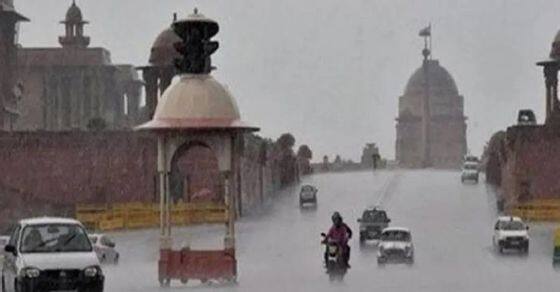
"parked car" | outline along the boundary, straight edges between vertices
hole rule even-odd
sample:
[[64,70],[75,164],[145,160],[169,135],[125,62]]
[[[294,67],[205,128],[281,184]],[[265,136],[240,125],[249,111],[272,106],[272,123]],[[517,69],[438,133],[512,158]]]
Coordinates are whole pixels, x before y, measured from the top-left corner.
[[553,260],[553,264],[555,265],[559,265],[560,263],[560,228],[558,228],[555,230],[554,237],[554,241]]
[[369,208],[363,211],[361,218],[358,219],[360,235],[359,233],[359,239],[361,243],[365,242],[366,240],[370,240],[379,239],[379,238],[383,229],[387,228],[391,220],[387,216],[386,211],[383,210],[376,207],[372,207],[374,208]]
[[414,247],[410,230],[406,228],[398,227],[390,227],[383,230],[381,235],[377,257],[378,264],[384,264],[390,261],[399,262],[404,262],[410,264],[414,263]]
[[305,185],[301,187],[300,194],[300,206],[302,207],[306,207],[304,206],[309,205],[316,206],[317,202],[317,195],[318,189],[315,187],[311,185]]
[[461,182],[463,183],[467,181],[473,181],[477,183],[478,183],[479,179],[479,170],[478,163],[469,162],[465,162],[462,168],[461,177]]
[[501,254],[507,249],[515,249],[527,253],[529,249],[529,242],[530,240],[528,232],[528,226],[518,217],[508,216],[498,217],[494,227],[493,244]]
[[70,290],[98,292],[104,289],[104,278],[99,261],[94,251],[91,243],[83,226],[79,221],[73,219],[44,217],[38,218],[26,219],[19,221],[11,236],[9,241],[5,248],[6,257],[3,266],[1,279],[2,291],[20,292]]
[[94,250],[96,253],[98,258],[101,263],[108,263],[117,264],[119,260],[119,253],[115,250],[116,245],[111,238],[104,234],[90,234],[89,238],[93,245]]

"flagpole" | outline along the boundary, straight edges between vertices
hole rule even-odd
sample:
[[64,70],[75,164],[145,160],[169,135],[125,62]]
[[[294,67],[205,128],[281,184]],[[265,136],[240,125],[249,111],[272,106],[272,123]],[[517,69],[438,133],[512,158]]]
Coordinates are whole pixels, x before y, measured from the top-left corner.
[[432,36],[431,29],[432,31],[431,27],[432,27],[430,22],[429,25],[429,32],[430,30],[429,42],[430,58],[431,61],[433,53],[432,42]]

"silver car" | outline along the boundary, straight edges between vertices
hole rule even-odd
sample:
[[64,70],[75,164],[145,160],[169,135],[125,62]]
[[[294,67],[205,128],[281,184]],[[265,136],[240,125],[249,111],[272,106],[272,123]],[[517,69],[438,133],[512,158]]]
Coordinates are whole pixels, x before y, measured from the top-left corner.
[[115,250],[116,245],[113,240],[104,234],[90,234],[89,237],[93,245],[94,250],[96,253],[100,262],[103,263],[117,264],[119,260],[119,253]]

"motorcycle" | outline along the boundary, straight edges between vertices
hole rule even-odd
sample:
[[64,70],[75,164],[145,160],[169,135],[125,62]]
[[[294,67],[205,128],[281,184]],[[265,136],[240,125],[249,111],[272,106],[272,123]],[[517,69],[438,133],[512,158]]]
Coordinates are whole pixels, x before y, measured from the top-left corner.
[[347,271],[348,267],[344,259],[344,255],[343,250],[338,243],[327,238],[326,233],[320,233],[323,238],[322,242],[325,246],[324,260],[324,264],[326,269],[326,273],[329,275],[329,279],[334,280],[342,280],[342,279]]

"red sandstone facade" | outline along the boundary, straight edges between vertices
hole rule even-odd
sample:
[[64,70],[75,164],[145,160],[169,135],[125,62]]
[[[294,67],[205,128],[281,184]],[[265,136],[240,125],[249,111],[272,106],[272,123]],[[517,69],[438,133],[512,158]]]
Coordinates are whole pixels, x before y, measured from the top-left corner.
[[[17,105],[19,115],[13,126],[13,130],[26,131],[38,130],[61,131],[87,129],[94,120],[103,121],[107,129],[117,129],[130,128],[148,119],[142,113],[140,102],[141,91],[143,83],[139,78],[135,68],[131,65],[116,65],[111,62],[110,52],[103,48],[89,48],[90,38],[84,35],[84,26],[89,23],[84,20],[80,8],[73,2],[61,23],[65,25],[65,34],[58,39],[61,47],[43,48],[17,48],[17,64],[24,97]],[[15,54],[11,59],[16,60]]]

